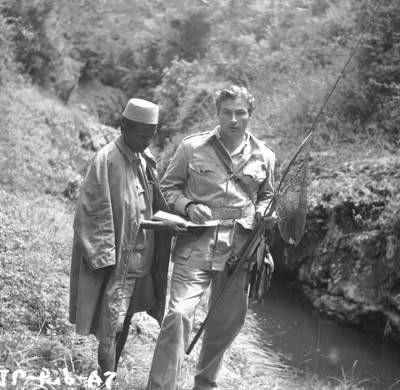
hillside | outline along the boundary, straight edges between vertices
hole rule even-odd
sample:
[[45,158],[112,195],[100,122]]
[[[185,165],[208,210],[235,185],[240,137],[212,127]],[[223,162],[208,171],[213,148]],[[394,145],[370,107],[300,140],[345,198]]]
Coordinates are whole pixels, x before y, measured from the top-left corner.
[[[127,97],[135,96],[157,101],[161,106],[161,125],[153,147],[162,174],[178,142],[187,134],[208,129],[215,124],[213,94],[218,87],[231,83],[245,84],[256,95],[257,105],[251,129],[278,153],[277,180],[305,133],[372,12],[372,6],[357,0],[249,1],[245,8],[236,0],[223,0],[216,2],[175,0],[166,7],[164,1],[97,1],[0,0],[0,262],[0,368],[9,370],[7,389],[33,389],[40,382],[31,378],[20,379],[17,386],[11,386],[11,373],[21,368],[36,376],[44,366],[50,369],[52,379],[63,375],[63,368],[73,373],[76,385],[54,384],[45,388],[85,388],[76,384],[96,368],[96,341],[77,337],[67,320],[69,262],[72,239],[72,218],[79,186],[87,165],[97,150],[118,135],[118,118]],[[306,234],[298,249],[282,244],[277,233],[272,242],[278,273],[292,277],[317,310],[358,327],[371,329],[389,339],[400,340],[400,213],[399,182],[400,154],[399,33],[400,5],[394,0],[384,3],[350,67],[317,126],[310,164],[309,206]],[[338,378],[334,383],[290,369],[271,374],[265,367],[268,358],[257,347],[257,322],[250,311],[243,333],[229,351],[220,384],[223,389],[362,389],[364,385],[353,378]],[[143,314],[135,320],[117,386],[122,389],[144,388],[158,327]],[[182,389],[190,388],[196,353],[185,362]]]

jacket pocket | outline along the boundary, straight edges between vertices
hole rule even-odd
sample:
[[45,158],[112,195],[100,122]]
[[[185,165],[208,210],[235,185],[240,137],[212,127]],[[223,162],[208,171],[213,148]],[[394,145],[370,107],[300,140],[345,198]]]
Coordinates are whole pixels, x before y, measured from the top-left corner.
[[189,169],[195,173],[201,176],[211,175],[215,174],[216,170],[216,168],[215,164],[204,162],[198,162],[194,163],[190,162],[189,165]]
[[216,169],[216,164],[211,162],[199,161],[191,161],[188,166],[188,177],[187,186],[190,191],[197,197],[202,198],[208,194],[217,192],[221,181]]
[[197,228],[198,232],[192,232],[179,235],[175,244],[173,251],[173,257],[187,260],[190,256],[198,240],[202,233],[202,229],[198,229]]
[[243,175],[248,176],[250,176],[253,180],[259,184],[265,180],[266,176],[266,168],[265,164],[257,161],[258,162],[251,162],[244,166],[243,169]]
[[253,202],[254,201],[260,188],[266,177],[265,165],[257,161],[244,166],[242,172],[241,180],[247,189],[246,193],[252,194],[251,198]]

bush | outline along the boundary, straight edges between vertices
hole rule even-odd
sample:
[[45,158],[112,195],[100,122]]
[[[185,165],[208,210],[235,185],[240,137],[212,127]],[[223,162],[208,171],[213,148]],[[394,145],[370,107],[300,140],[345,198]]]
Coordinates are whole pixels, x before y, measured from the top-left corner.
[[208,50],[207,44],[211,30],[211,26],[206,13],[199,11],[189,11],[183,14],[181,18],[172,18],[166,31],[166,37],[160,48],[159,61],[161,66],[168,66],[175,57],[190,62],[204,57]]
[[[399,124],[399,109],[398,103],[400,100],[400,76],[399,72],[400,64],[400,33],[398,28],[398,24],[400,19],[400,4],[396,1],[392,1],[382,5],[376,17],[374,22],[370,27],[368,34],[357,57],[360,77],[360,84],[365,90],[369,114],[368,118],[379,125],[389,136],[396,143],[400,143]],[[372,11],[371,7],[361,7],[359,14],[360,22],[365,26],[370,17]]]
[[32,1],[24,0],[6,0],[0,8],[0,12],[9,26],[11,33],[11,40],[14,53],[15,59],[21,66],[22,71],[30,76],[34,82],[44,85],[48,82],[48,75],[52,73],[56,52],[49,39],[46,33],[45,26],[46,18],[52,10],[53,4],[51,0],[36,0]]
[[11,28],[6,22],[5,18],[0,14],[0,50],[1,54],[0,61],[0,85],[4,85],[6,81],[14,77],[15,78],[14,74],[17,69],[14,58],[14,54],[12,48],[10,44],[11,34]]
[[179,128],[179,124],[177,121],[185,96],[189,83],[193,82],[197,74],[203,72],[198,61],[188,62],[184,60],[180,60],[176,58],[172,62],[170,67],[164,69],[163,74],[162,81],[155,91],[154,99],[160,104],[162,108],[160,116],[160,122],[158,138],[158,145],[163,146],[166,138],[170,137],[172,133],[176,132]]

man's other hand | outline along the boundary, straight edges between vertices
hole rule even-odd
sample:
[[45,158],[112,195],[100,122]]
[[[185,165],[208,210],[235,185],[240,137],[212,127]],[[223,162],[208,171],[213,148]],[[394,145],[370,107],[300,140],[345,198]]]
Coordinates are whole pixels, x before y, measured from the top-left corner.
[[275,224],[277,220],[275,213],[271,216],[264,216],[262,213],[258,212],[255,215],[255,220],[257,223],[262,221],[265,225],[267,229],[272,229]]
[[187,232],[187,228],[185,224],[177,222],[167,221],[158,221],[142,220],[140,223],[141,228],[144,229],[151,229],[157,231],[167,231],[171,234],[176,234],[185,233]]
[[192,222],[200,224],[212,219],[212,215],[211,211],[209,207],[203,204],[199,204],[193,203],[188,206],[187,215],[190,219]]
[[175,222],[167,221],[163,221],[163,228],[171,234],[177,234],[186,233],[187,231],[187,227],[183,224]]

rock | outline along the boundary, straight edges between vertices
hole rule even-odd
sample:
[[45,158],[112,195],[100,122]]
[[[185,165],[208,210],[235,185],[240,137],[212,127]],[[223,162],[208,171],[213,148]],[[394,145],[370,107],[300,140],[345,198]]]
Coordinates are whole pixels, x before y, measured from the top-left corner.
[[65,189],[62,194],[67,198],[71,200],[75,200],[78,199],[80,185],[82,184],[83,178],[80,174],[76,174],[75,178],[69,180]]
[[114,128],[105,125],[99,124],[95,118],[90,115],[80,112],[76,114],[75,119],[81,145],[84,149],[89,150],[95,152],[116,138],[120,134],[118,130]]
[[[330,169],[324,157],[320,164],[320,175],[315,174],[309,190],[310,198],[305,234],[297,249],[286,245],[275,232],[271,247],[278,273],[282,270],[295,278],[307,297],[318,310],[345,322],[383,333],[386,328],[386,336],[400,341],[400,195],[400,182],[397,178],[400,165],[400,157],[385,158],[348,162]],[[314,156],[313,165],[318,164],[318,158]]]
[[394,294],[387,297],[388,298],[388,302],[395,307],[399,307],[400,305],[400,293],[396,293],[398,294]]
[[355,303],[348,302],[344,300],[337,296],[325,295],[321,295],[320,297],[316,297],[313,302],[316,308],[317,308],[329,315],[334,316],[342,320],[347,322],[351,320],[352,323],[358,323],[359,313],[360,315],[359,306]]
[[127,100],[127,99],[121,90],[103,84],[99,81],[95,79],[91,79],[82,81],[75,87],[70,96],[68,102],[69,106],[79,110],[96,118],[103,124],[110,126],[118,126],[119,119]]
[[71,93],[78,83],[83,65],[83,63],[73,59],[70,57],[62,57],[61,63],[57,68],[57,72],[54,77],[55,77],[55,83],[54,87],[56,95],[63,101],[67,102],[71,94]]
[[386,252],[385,256],[387,260],[392,260],[394,259],[396,254],[398,255],[398,259],[400,257],[399,252],[399,245],[397,237],[393,235],[391,235],[386,238]]

